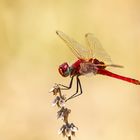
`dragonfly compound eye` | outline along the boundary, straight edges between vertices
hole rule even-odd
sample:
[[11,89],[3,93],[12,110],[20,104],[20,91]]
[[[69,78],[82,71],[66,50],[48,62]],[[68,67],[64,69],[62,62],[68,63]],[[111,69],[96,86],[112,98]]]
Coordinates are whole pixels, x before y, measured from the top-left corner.
[[69,65],[66,63],[64,63],[58,67],[60,68],[58,69],[60,74],[65,77],[67,77],[69,74]]

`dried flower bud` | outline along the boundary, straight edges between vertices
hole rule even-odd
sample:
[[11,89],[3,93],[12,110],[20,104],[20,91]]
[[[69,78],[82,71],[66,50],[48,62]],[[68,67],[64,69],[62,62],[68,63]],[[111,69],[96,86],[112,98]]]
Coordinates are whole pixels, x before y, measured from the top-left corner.
[[59,120],[59,118],[63,120],[64,120],[65,123],[69,122],[68,121],[68,116],[71,111],[70,109],[62,107],[57,113],[57,117]]
[[55,96],[57,97],[53,100],[52,105],[53,106],[58,105],[56,106],[61,107],[65,106],[65,96],[59,97],[61,96]]
[[71,124],[71,131],[74,132],[78,131],[78,129],[72,122]]
[[62,134],[62,135],[67,137],[74,136],[75,136],[75,132],[79,130],[78,129],[73,123],[69,124],[66,124],[61,127],[58,132],[58,134]]
[[57,95],[57,93],[60,93],[60,88],[56,83],[51,90],[48,92],[51,93],[52,91],[53,95]]

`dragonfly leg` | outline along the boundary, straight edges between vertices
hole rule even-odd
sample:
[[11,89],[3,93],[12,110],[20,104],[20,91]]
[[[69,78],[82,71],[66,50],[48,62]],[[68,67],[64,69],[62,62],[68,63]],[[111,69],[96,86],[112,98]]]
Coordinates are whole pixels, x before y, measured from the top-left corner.
[[81,83],[79,77],[78,80],[80,89],[80,93],[74,96],[73,98],[74,98],[82,94],[83,93]]
[[[83,93],[82,90],[82,88],[80,80],[78,76],[77,77],[77,86],[76,93],[71,96],[67,99],[65,100],[67,101],[80,95]],[[80,93],[78,95],[79,86],[80,88]]]
[[58,86],[64,87],[60,89],[63,90],[69,90],[72,86],[74,76],[72,76],[71,79],[69,86],[61,85],[63,84],[58,84]]

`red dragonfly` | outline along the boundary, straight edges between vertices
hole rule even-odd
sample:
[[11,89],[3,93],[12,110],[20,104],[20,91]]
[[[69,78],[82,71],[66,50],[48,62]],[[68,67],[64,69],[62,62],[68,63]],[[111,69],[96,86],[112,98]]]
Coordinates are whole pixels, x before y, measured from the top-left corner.
[[[69,86],[65,86],[60,84],[59,85],[64,87],[63,90],[69,89],[72,87],[73,79],[75,76],[77,81],[77,86],[76,93],[74,94],[66,100],[66,101],[73,98],[78,96],[82,94],[82,88],[79,76],[84,75],[86,75],[90,73],[93,73],[94,75],[99,74],[108,76],[125,81],[138,85],[140,85],[140,81],[130,78],[119,75],[106,70],[107,67],[117,67],[121,68],[123,66],[113,64],[110,57],[103,48],[101,44],[97,38],[95,38],[93,34],[89,33],[88,32],[85,36],[87,43],[87,47],[83,46],[76,41],[60,31],[56,31],[57,34],[66,44],[77,58],[78,60],[70,66],[66,62],[59,66],[59,73],[64,77],[70,76],[71,78],[71,80]],[[78,92],[80,88],[80,92],[78,94]]]

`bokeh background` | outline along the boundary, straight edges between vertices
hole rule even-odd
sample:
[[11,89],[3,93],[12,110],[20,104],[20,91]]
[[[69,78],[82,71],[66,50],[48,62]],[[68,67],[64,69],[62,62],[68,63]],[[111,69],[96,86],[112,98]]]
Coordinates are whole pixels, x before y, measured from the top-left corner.
[[[57,131],[63,123],[56,119],[57,108],[52,108],[51,103],[54,97],[48,92],[55,83],[62,83],[67,85],[71,79],[61,77],[58,72],[58,66],[65,61],[71,63],[77,59],[74,56],[61,40],[58,37],[54,31],[60,30],[71,36],[80,42],[85,44],[84,34],[88,32],[94,33],[99,39],[106,50],[110,55],[115,64],[125,65],[125,69],[112,69],[112,71],[123,75],[132,77],[140,80],[140,5],[140,0],[70,0],[72,1],[60,0],[0,0],[0,140],[49,140],[54,139],[61,140],[64,138],[57,134]],[[102,76],[94,76],[90,77],[81,77],[84,94],[78,98],[71,101],[66,105],[71,109],[70,121],[80,128],[74,139],[81,140],[89,139],[104,140],[140,140],[140,87],[135,85],[131,84],[111,78]],[[71,91],[64,93],[68,95],[74,93],[74,87]]]

